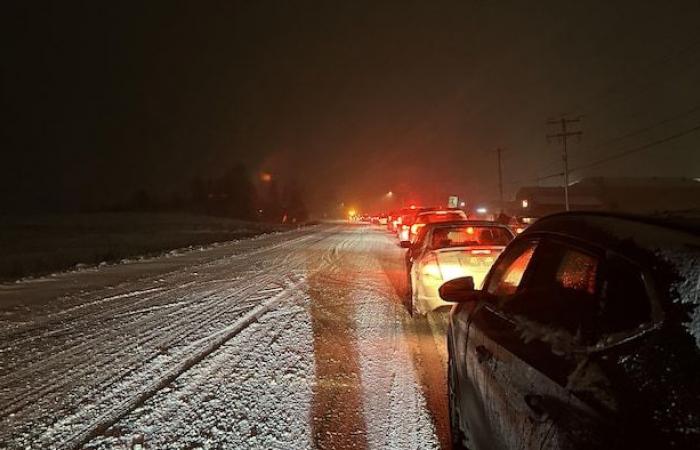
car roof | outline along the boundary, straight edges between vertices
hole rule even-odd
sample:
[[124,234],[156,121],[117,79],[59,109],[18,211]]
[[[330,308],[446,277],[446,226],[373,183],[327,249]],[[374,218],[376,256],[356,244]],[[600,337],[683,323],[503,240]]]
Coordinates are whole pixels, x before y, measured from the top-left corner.
[[465,212],[460,209],[456,208],[439,208],[441,209],[437,209],[422,211],[418,213],[418,216],[431,215],[440,215],[448,213],[460,212],[464,213]]
[[559,213],[543,217],[527,228],[520,236],[526,237],[535,234],[546,234],[568,236],[572,237],[625,254],[632,243],[637,248],[653,252],[659,250],[682,248],[686,250],[693,247],[700,255],[700,226],[692,220],[654,216],[647,216],[597,212],[577,212]]
[[506,229],[510,231],[510,228],[498,222],[493,221],[481,220],[455,220],[453,221],[437,222],[426,224],[426,229],[442,228],[443,227],[447,228],[459,226],[489,226],[498,227]]

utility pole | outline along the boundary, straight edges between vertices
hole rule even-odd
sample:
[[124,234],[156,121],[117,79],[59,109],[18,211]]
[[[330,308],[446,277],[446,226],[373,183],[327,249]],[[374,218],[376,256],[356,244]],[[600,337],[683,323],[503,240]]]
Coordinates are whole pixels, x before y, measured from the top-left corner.
[[561,133],[549,134],[547,136],[548,141],[553,138],[560,138],[563,145],[563,151],[562,156],[564,168],[564,183],[565,205],[566,211],[570,210],[569,193],[568,189],[569,185],[568,155],[567,150],[567,138],[573,136],[581,137],[582,133],[581,131],[568,131],[567,126],[568,124],[580,122],[580,118],[568,119],[562,117],[557,120],[551,119],[547,123],[551,125],[561,125]]
[[497,154],[498,166],[498,173],[499,195],[499,201],[500,213],[503,214],[504,212],[503,188],[502,175],[502,160],[501,155],[502,151],[501,147],[496,149]]

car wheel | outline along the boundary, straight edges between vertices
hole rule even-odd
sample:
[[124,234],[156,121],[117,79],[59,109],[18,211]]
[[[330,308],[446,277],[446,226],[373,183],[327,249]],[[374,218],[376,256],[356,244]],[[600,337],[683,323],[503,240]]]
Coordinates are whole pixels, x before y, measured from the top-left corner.
[[459,409],[456,400],[456,377],[454,365],[450,356],[448,363],[448,404],[452,450],[468,450],[469,448],[467,444],[468,442],[467,434],[463,431],[459,415]]

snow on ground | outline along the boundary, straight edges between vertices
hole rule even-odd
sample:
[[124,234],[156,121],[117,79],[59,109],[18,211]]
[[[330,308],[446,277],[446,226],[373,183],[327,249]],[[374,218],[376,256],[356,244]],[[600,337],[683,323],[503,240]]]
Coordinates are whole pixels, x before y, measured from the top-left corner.
[[0,280],[6,281],[68,269],[81,270],[150,255],[172,252],[176,253],[215,243],[253,236],[262,233],[285,229],[280,225],[257,223],[212,216],[178,213],[122,213],[36,214],[0,216],[0,248],[4,249],[0,257]]
[[438,448],[446,439],[437,437],[435,420],[445,421],[428,386],[444,374],[437,337],[427,334],[416,357],[416,329],[401,306],[397,290],[387,273],[387,264],[400,268],[401,252],[384,233],[364,227],[320,227],[313,231],[259,238],[255,244],[236,243],[216,249],[210,258],[139,278],[126,280],[114,286],[61,296],[56,302],[33,302],[29,311],[13,310],[8,322],[14,325],[0,331],[0,448],[158,448],[162,449],[235,448],[305,449],[310,448]]
[[291,297],[285,299],[280,309],[267,313],[216,352],[179,378],[125,418],[88,444],[86,448],[131,448],[134,443],[147,443],[150,448],[177,449],[210,448],[250,448],[283,449],[308,448],[312,445],[309,420],[314,374],[313,353],[310,323],[303,299]]
[[366,424],[368,448],[439,448],[434,425],[421,391],[421,387],[414,367],[408,342],[402,337],[404,328],[401,318],[405,314],[401,305],[397,300],[385,273],[374,255],[383,250],[384,240],[382,235],[370,234],[361,243],[364,248],[356,263],[359,275],[353,288],[352,297],[356,305],[355,328],[360,364],[360,373],[362,380],[363,412]]

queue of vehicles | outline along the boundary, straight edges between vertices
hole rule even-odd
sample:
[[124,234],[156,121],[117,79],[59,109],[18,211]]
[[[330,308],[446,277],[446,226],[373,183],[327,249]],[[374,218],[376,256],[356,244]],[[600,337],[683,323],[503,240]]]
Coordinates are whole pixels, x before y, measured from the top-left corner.
[[700,448],[700,219],[654,218],[597,213],[561,213],[541,219],[521,234],[502,223],[469,220],[464,213],[444,208],[418,208],[387,216],[387,229],[395,234],[406,251],[406,270],[409,289],[405,304],[412,315],[423,315],[446,306],[451,306],[447,336],[449,411],[453,449],[517,449]]

